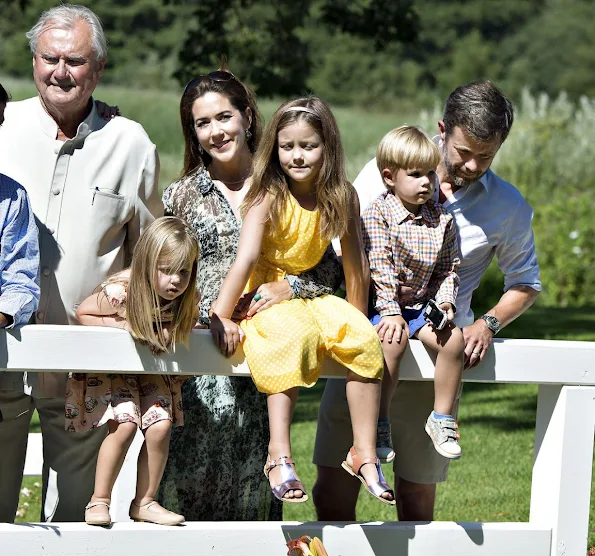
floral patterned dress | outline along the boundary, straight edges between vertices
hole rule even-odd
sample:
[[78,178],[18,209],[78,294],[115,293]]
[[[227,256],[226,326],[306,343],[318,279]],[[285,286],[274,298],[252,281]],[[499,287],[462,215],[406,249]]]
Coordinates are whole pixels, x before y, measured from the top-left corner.
[[[71,373],[68,378],[65,405],[66,430],[73,432],[84,432],[102,426],[112,419],[118,423],[134,422],[143,430],[156,422],[169,419],[175,427],[184,425],[182,406],[182,384],[186,377],[178,377],[170,375],[118,374],[91,374]],[[105,283],[101,286],[109,303],[114,309],[114,314],[126,318],[127,280],[122,281]],[[161,318],[166,322],[171,319],[173,302],[161,309]]]
[[[189,377],[182,388],[185,426],[172,431],[169,457],[158,495],[160,503],[172,510],[183,514],[189,521],[212,520],[282,520],[282,503],[272,496],[268,482],[263,473],[269,439],[266,396],[258,392],[253,382],[248,377],[206,376]],[[201,254],[197,278],[197,289],[201,292],[200,321],[207,326],[210,322],[208,312],[213,301],[217,298],[225,275],[235,259],[241,223],[234,214],[228,202],[205,170],[199,170],[169,185],[163,195],[165,213],[183,218],[197,234]],[[310,298],[333,292],[342,281],[340,265],[330,249],[317,267],[304,274],[286,277],[295,297]]]

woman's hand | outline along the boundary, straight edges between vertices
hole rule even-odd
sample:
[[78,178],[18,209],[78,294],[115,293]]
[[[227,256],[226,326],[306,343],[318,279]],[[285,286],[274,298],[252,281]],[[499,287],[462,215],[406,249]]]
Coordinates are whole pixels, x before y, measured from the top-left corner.
[[245,335],[242,329],[230,319],[226,318],[221,318],[213,312],[211,321],[210,330],[213,338],[216,344],[219,348],[224,356],[230,357],[236,352],[239,345],[243,342]]
[[291,288],[287,280],[281,280],[276,282],[269,282],[258,287],[255,293],[252,297],[248,310],[246,314],[246,318],[250,318],[256,314],[282,301],[291,299],[293,295]]

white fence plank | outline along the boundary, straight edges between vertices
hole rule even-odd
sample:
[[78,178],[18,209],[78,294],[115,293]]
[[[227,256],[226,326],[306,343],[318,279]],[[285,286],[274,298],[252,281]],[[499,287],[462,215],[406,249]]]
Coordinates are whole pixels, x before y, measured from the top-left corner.
[[[129,334],[122,330],[98,327],[31,325],[19,329],[0,332],[0,370],[15,371],[156,373],[160,372],[189,374],[250,375],[241,350],[231,359],[224,358],[216,348],[207,330],[197,330],[192,332],[189,349],[180,346],[175,354],[154,357],[146,347],[136,345]],[[497,339],[482,364],[475,369],[464,374],[464,381],[518,383],[595,385],[595,342]],[[418,340],[412,340],[401,365],[400,377],[405,380],[432,380],[434,375],[434,358]],[[345,376],[345,369],[327,358],[322,376]]]
[[28,438],[26,456],[24,471],[24,476],[42,476],[43,456],[43,448],[42,433],[29,433]]
[[592,460],[595,424],[595,387],[541,385],[539,390],[536,431],[535,454],[532,483],[530,522],[551,527],[553,531],[551,556],[585,555],[587,546],[592,467]]
[[189,523],[179,528],[146,524],[118,523],[107,529],[77,524],[52,524],[0,525],[0,553],[12,556],[44,556],[58,554],[62,556],[97,556],[107,554],[111,556],[160,556],[171,554],[178,556],[286,556],[286,541],[306,534],[320,537],[331,556],[548,556],[551,542],[551,530],[532,525],[517,523],[493,523],[489,524],[437,522],[426,524],[373,523],[367,524],[340,524],[276,522],[256,522],[212,523]]

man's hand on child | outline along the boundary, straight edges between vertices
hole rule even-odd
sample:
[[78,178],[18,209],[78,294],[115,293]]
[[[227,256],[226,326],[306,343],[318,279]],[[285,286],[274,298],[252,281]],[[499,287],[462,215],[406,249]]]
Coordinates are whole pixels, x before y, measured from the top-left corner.
[[452,304],[448,302],[446,302],[439,305],[439,307],[446,313],[447,319],[448,322],[452,322],[454,319],[454,310]]
[[383,316],[380,321],[375,327],[381,342],[387,341],[389,343],[395,342],[400,343],[402,339],[406,340],[409,336],[409,328],[407,323],[401,315]]
[[210,331],[215,342],[225,357],[230,357],[236,352],[239,345],[243,342],[245,335],[242,329],[230,319],[219,316],[213,313],[211,321]]

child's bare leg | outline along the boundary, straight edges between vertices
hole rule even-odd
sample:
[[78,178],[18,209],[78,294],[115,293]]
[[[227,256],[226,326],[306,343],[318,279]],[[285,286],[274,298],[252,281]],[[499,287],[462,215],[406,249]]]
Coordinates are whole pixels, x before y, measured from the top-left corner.
[[417,333],[417,337],[427,346],[438,352],[435,370],[435,396],[434,411],[439,414],[451,415],[460,386],[463,370],[465,345],[463,335],[460,329],[451,327],[438,332],[428,325],[424,325]]
[[391,402],[398,383],[400,363],[408,344],[408,338],[403,334],[400,342],[393,341],[389,343],[386,339],[381,342],[383,351],[385,364],[383,377],[379,410],[379,419],[389,419]]
[[[110,420],[107,425],[109,432],[100,447],[96,468],[95,485],[94,492],[90,502],[96,502],[100,501],[109,503],[111,496],[112,490],[125,458],[125,456],[135,436],[137,427],[136,423],[120,423]],[[92,513],[105,510],[99,507],[95,507],[87,510]]]
[[[290,427],[293,413],[299,392],[298,388],[295,387],[283,392],[269,395],[267,399],[270,435],[269,447],[268,451],[270,460],[276,460],[283,456],[291,457]],[[271,486],[277,486],[282,482],[281,469],[278,467],[273,467],[269,473],[269,479]],[[283,496],[286,498],[300,498],[305,494],[299,489],[297,490],[290,490]]]
[[[355,451],[360,458],[376,458],[376,432],[381,389],[381,380],[363,378],[350,370],[347,376],[346,393],[352,424]],[[364,465],[361,469],[361,473],[368,484],[379,481],[375,465]],[[389,492],[384,492],[381,497],[388,499],[393,499]],[[346,460],[351,466],[353,462],[349,453]]]
[[139,506],[143,506],[154,500],[158,488],[167,462],[169,449],[170,436],[172,425],[171,421],[166,419],[156,422],[151,425],[144,431],[145,441],[139,454],[137,472],[137,480],[136,495],[133,503]]

